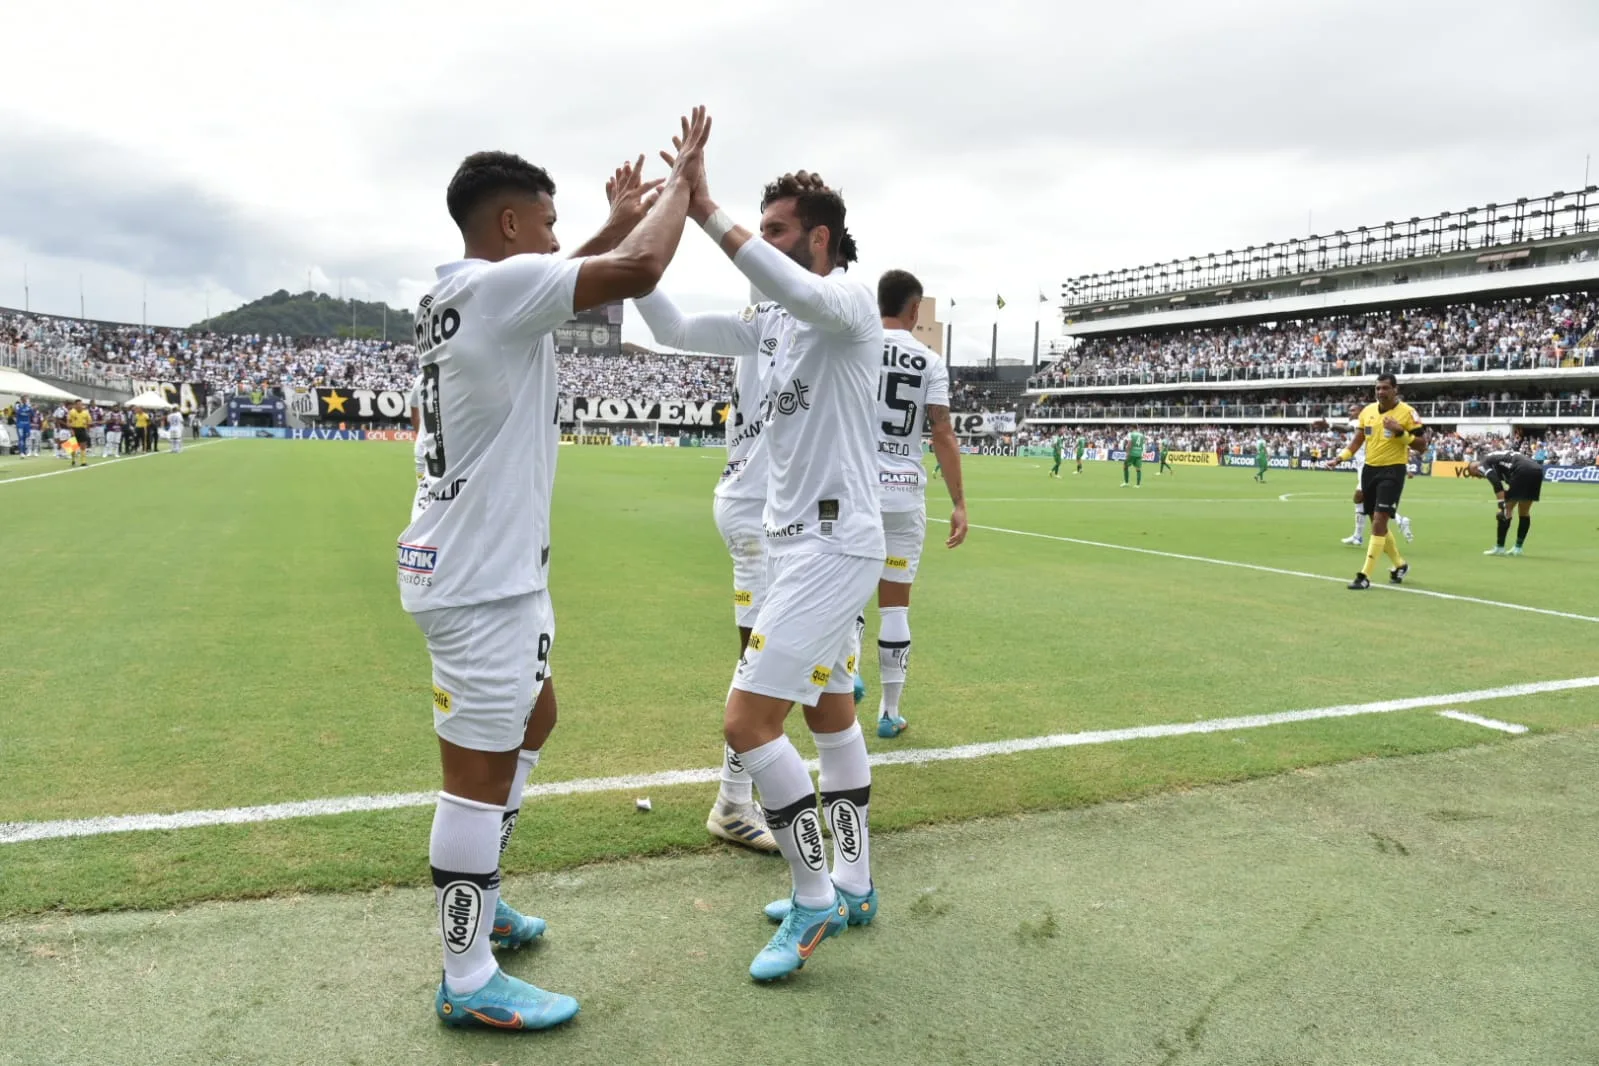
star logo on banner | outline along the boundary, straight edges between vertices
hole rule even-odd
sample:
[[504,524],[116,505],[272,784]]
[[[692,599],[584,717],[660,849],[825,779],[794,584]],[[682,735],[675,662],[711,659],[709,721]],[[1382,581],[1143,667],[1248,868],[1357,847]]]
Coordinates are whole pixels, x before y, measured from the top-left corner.
[[340,395],[336,389],[330,391],[323,399],[327,409],[327,413],[331,414],[336,412],[341,414],[346,413],[344,407],[348,399]]
[[732,404],[724,404],[715,409],[715,414],[718,422],[725,424],[728,420],[732,411]]

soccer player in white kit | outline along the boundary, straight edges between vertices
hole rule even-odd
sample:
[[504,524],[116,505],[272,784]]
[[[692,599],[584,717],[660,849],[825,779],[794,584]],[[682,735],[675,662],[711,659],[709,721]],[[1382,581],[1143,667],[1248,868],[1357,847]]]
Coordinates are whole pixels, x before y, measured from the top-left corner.
[[173,409],[167,417],[167,434],[174,454],[181,452],[184,426],[184,417],[179,409]]
[[650,291],[675,253],[711,123],[700,107],[683,124],[675,166],[666,182],[641,183],[631,165],[617,172],[625,187],[605,228],[571,259],[556,259],[554,186],[546,172],[504,152],[469,155],[450,182],[446,203],[464,238],[464,258],[438,268],[438,279],[419,304],[414,330],[423,380],[421,396],[430,487],[423,509],[398,540],[398,577],[402,603],[424,634],[432,663],[434,723],[444,772],[429,847],[445,966],[434,1009],[446,1025],[542,1030],[575,1016],[578,1002],[508,976],[496,964],[490,945],[517,947],[543,934],[545,922],[521,915],[499,900],[499,856],[510,838],[528,774],[556,721],[556,700],[547,672],[556,627],[547,589],[551,498],[559,440],[554,328],[580,311]]
[[[755,620],[765,601],[767,581],[766,533],[763,518],[768,486],[768,462],[762,442],[766,384],[777,355],[786,344],[795,320],[775,302],[759,302],[739,312],[684,314],[659,290],[634,302],[657,342],[674,348],[735,357],[734,391],[726,424],[727,460],[714,493],[714,520],[732,559],[734,615],[740,641],[740,657],[745,654]],[[713,836],[762,851],[775,852],[779,847],[753,797],[750,777],[733,749],[725,744],[719,792],[705,825]]]
[[948,373],[944,360],[913,337],[923,293],[919,280],[904,270],[890,270],[878,282],[878,305],[885,333],[878,396],[877,443],[878,489],[886,542],[886,558],[878,585],[880,624],[878,644],[881,694],[877,733],[882,739],[898,736],[907,726],[898,708],[907,673],[912,638],[908,618],[911,590],[918,569],[926,534],[926,477],[922,449],[924,419],[931,428],[931,439],[953,507],[946,547],[955,548],[964,541],[968,530],[958,443],[950,423]]
[[[773,980],[800,969],[823,939],[875,917],[878,902],[869,867],[868,813],[871,777],[865,742],[854,712],[855,624],[881,571],[885,548],[878,506],[872,425],[883,334],[873,293],[844,269],[855,257],[842,198],[807,172],[784,176],[764,189],[759,238],[734,223],[712,200],[702,172],[688,211],[755,287],[794,319],[786,345],[780,345],[766,384],[762,441],[769,466],[763,519],[768,550],[767,589],[727,699],[723,733],[759,791],[767,822],[793,875],[793,894],[781,902],[781,926],[749,966],[752,978]],[[832,872],[828,868],[817,810],[817,787],[783,728],[793,704],[800,703],[819,751],[821,801],[834,837]]]

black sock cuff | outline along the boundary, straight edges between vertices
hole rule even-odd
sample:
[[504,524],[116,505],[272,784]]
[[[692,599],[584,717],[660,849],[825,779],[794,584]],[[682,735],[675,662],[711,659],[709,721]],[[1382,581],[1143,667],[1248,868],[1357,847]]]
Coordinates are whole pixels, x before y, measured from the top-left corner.
[[434,887],[441,889],[455,882],[466,881],[485,891],[497,889],[500,884],[500,873],[498,869],[488,873],[467,873],[443,870],[437,867],[431,867],[432,876]]
[[912,642],[908,640],[902,641],[888,641],[880,640],[877,642],[880,649],[891,650],[901,650],[909,647]]
[[774,810],[763,805],[763,811],[768,827],[773,830],[780,830],[788,827],[802,814],[809,810],[815,811],[816,803],[815,793],[801,797],[789,805]]
[[864,787],[853,789],[830,790],[821,792],[821,801],[824,808],[829,806],[838,801],[846,801],[857,807],[865,807],[869,804],[871,788],[869,784]]

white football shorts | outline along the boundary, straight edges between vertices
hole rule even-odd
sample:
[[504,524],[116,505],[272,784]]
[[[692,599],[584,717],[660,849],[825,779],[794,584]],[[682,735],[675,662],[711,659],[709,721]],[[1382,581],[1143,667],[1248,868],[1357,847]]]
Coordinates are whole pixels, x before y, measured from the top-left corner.
[[764,500],[727,498],[716,496],[714,502],[714,515],[717,529],[723,539],[733,563],[733,598],[736,625],[743,628],[751,628],[766,597],[767,585],[767,565],[766,540],[763,519]]
[[433,704],[435,732],[449,743],[473,750],[501,752],[519,749],[535,702],[549,673],[549,659],[555,633],[555,620],[548,590],[541,590],[487,603],[417,612],[413,616],[425,637],[432,663]]
[[736,669],[733,688],[814,707],[823,693],[851,693],[858,652],[856,621],[876,587],[883,561],[835,554],[789,553],[768,556],[766,598],[753,623],[749,644]]
[[882,512],[887,556],[881,572],[881,579],[889,582],[909,584],[913,582],[918,569],[926,534],[927,516],[925,507],[914,510]]

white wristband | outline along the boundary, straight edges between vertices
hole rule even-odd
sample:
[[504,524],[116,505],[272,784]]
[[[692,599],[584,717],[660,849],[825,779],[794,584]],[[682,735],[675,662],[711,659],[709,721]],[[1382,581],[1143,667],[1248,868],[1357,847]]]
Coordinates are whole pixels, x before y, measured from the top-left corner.
[[724,237],[736,225],[724,209],[719,209],[703,223],[702,227],[715,243],[720,245]]

